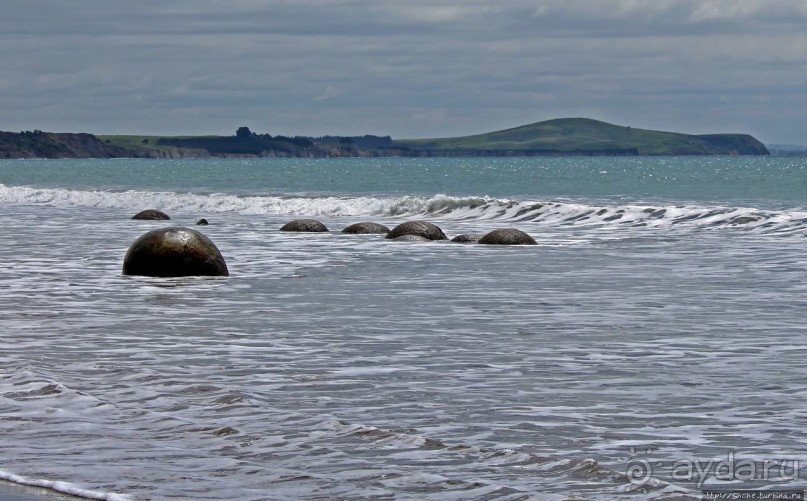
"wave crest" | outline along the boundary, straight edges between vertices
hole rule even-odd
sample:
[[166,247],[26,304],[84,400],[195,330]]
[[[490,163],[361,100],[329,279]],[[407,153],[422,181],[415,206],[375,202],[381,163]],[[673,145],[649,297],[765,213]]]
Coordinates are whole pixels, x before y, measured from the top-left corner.
[[649,227],[739,227],[767,232],[794,232],[807,228],[807,212],[800,210],[771,211],[745,207],[687,205],[594,205],[583,203],[544,201],[518,201],[480,196],[455,197],[442,194],[431,196],[388,196],[240,195],[215,193],[210,194],[138,191],[88,191],[52,188],[12,187],[0,184],[0,201],[8,203],[45,205],[67,207],[75,206],[130,209],[136,212],[148,206],[168,211],[210,214],[228,212],[255,215],[342,217],[436,217],[458,220],[488,220],[508,222],[532,222],[555,226],[596,227],[612,226]]

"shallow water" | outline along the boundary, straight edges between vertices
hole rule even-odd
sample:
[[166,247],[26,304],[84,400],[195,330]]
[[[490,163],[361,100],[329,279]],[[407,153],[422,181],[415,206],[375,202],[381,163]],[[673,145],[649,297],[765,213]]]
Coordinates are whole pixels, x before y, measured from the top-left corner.
[[[768,182],[763,191],[785,184],[789,188],[754,196],[753,184],[733,191],[717,179],[699,188],[710,195],[606,193],[598,170],[632,169],[635,159],[581,160],[578,188],[514,192],[512,174],[531,162],[563,178],[568,164],[551,159],[515,159],[516,164],[440,160],[414,171],[426,179],[484,165],[492,186],[459,176],[453,189],[420,189],[400,166],[353,160],[360,173],[389,167],[388,189],[376,178],[362,190],[330,189],[329,172],[309,180],[306,189],[268,184],[300,163],[268,160],[251,188],[239,162],[0,162],[0,206],[5,228],[0,254],[0,432],[3,444],[0,471],[21,481],[63,482],[56,487],[100,499],[320,499],[347,498],[418,499],[690,499],[704,487],[803,487],[807,385],[804,258],[805,202],[796,195],[803,165],[786,164],[791,179]],[[212,223],[200,229],[222,249],[231,277],[164,279],[120,276],[122,258],[131,242],[147,230],[168,225],[192,226],[202,216]],[[337,231],[355,221],[371,220],[393,226],[410,219],[429,219],[450,235],[517,226],[538,240],[539,246],[510,247],[389,241],[377,236],[348,236]],[[326,234],[287,234],[277,230],[293,217],[314,215],[333,230]],[[774,159],[723,159],[720,165],[748,182]],[[744,474],[721,475],[715,466],[721,460],[759,464],[754,480]],[[149,206],[169,211],[173,221],[132,221],[130,215]],[[648,159],[654,168],[692,169],[693,159]],[[235,173],[229,190],[218,173],[207,186],[202,172],[220,171],[223,165]],[[172,169],[162,185],[142,181],[156,166]],[[686,461],[704,467],[713,460],[706,475],[686,475]],[[38,167],[75,175],[42,179]],[[124,164],[126,173],[103,178]],[[338,161],[339,169],[351,173],[348,161]]]

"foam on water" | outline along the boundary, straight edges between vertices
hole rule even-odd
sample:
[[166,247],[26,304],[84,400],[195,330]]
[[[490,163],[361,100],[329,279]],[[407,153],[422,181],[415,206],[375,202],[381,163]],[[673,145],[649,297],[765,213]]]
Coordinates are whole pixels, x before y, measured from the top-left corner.
[[103,501],[132,501],[131,497],[124,495],[94,491],[81,488],[68,482],[29,478],[0,470],[0,480],[27,486],[38,487],[51,490],[56,493],[66,494],[87,499]]
[[430,197],[416,196],[386,197],[314,196],[239,196],[235,195],[132,191],[89,191],[5,186],[0,183],[0,202],[20,204],[38,204],[59,207],[90,207],[140,210],[144,207],[153,207],[168,211],[203,214],[214,214],[232,212],[248,215],[268,215],[344,217],[436,217],[457,220],[498,221],[512,223],[532,222],[560,226],[589,227],[644,227],[665,228],[681,225],[703,228],[730,227],[763,232],[790,233],[807,229],[807,211],[801,209],[783,210],[761,210],[751,207],[738,207],[690,205],[596,205],[562,201],[527,201],[495,199],[487,196],[455,197],[439,194]]
[[[66,488],[91,496],[128,496],[133,499],[321,499],[350,498],[441,499],[699,499],[698,479],[672,478],[674,461],[723,459],[731,451],[755,461],[800,460],[806,465],[807,334],[803,320],[806,298],[803,201],[784,206],[762,200],[740,203],[700,200],[574,197],[565,195],[487,196],[483,185],[459,195],[372,193],[305,194],[202,189],[186,191],[169,184],[159,189],[10,186],[0,187],[4,232],[0,255],[0,420],[2,479]],[[215,242],[227,261],[231,277],[166,279],[121,276],[122,259],[132,240],[153,227],[191,223],[204,215],[212,222],[201,230]],[[352,236],[338,232],[350,223],[369,219],[389,225],[411,218],[434,220],[449,235],[516,226],[537,238],[539,246],[506,247],[436,243],[399,245],[378,235]],[[706,479],[709,486],[802,488],[804,479],[781,476],[761,481]],[[302,215],[320,218],[332,231],[321,235],[279,232],[282,223]],[[131,214],[148,207],[167,209],[173,221],[134,221]],[[641,483],[630,483],[628,465],[644,462],[656,468]]]

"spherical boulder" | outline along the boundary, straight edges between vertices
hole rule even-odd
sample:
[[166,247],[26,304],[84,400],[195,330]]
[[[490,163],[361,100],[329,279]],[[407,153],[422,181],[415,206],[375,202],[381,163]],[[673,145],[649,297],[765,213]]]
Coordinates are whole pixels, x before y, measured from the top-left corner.
[[168,215],[161,211],[154,209],[148,209],[140,212],[134,215],[131,219],[140,220],[169,220],[171,219]]
[[196,225],[209,225],[208,219],[202,218],[196,222]]
[[352,224],[342,230],[343,233],[352,234],[386,234],[390,232],[390,229],[384,225],[372,222],[361,222]]
[[451,239],[452,242],[461,243],[477,243],[482,236],[478,234],[462,234],[458,235]]
[[398,225],[389,232],[386,237],[388,239],[395,239],[401,236],[408,235],[415,235],[420,236],[428,240],[447,240],[447,238],[440,228],[433,224],[425,221],[410,221]]
[[419,235],[414,235],[408,234],[406,235],[402,235],[393,239],[393,241],[408,241],[427,242],[431,240]]
[[481,244],[504,245],[537,245],[537,243],[531,236],[520,230],[512,228],[508,228],[504,229],[499,229],[491,231],[479,239],[478,243]]
[[329,231],[327,227],[319,221],[312,219],[298,219],[290,222],[281,227],[280,231],[299,232],[327,232]]
[[198,231],[183,227],[168,227],[147,232],[133,242],[126,253],[123,264],[122,275],[134,275],[160,277],[200,276],[229,276],[228,268],[219,250],[210,239]]

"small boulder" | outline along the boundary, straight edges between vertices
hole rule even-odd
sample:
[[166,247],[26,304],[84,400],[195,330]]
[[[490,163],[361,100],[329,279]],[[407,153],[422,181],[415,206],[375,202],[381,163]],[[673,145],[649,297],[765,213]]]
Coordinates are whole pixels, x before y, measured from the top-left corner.
[[408,241],[427,242],[431,240],[419,235],[413,235],[409,234],[407,235],[402,235],[393,239],[395,241]]
[[504,245],[537,245],[537,243],[531,236],[520,230],[512,228],[508,228],[504,229],[499,229],[491,231],[479,239],[478,243],[481,244]]
[[327,227],[319,221],[311,219],[298,219],[290,222],[281,227],[280,231],[299,232],[327,232],[329,231]]
[[154,209],[148,209],[140,212],[133,216],[131,219],[140,220],[169,220],[171,219],[168,215],[161,211]]
[[756,222],[760,219],[750,216],[739,216],[729,221],[729,224],[738,225],[750,224],[751,223]]
[[415,235],[420,236],[428,240],[447,240],[447,238],[440,228],[433,224],[425,221],[410,221],[398,225],[389,232],[386,237],[388,239],[395,239],[401,236],[408,235]]
[[200,218],[196,223],[196,225],[209,225],[209,222],[204,218]]
[[477,243],[482,236],[478,234],[462,234],[458,235],[451,239],[452,242],[463,243]]
[[125,255],[122,273],[126,275],[135,275],[159,277],[201,276],[229,276],[226,264],[219,250],[210,239],[198,231],[182,227],[169,227],[154,230],[146,233],[133,242]]
[[349,234],[386,234],[390,232],[390,229],[384,225],[372,222],[362,222],[358,223],[355,223],[343,229],[342,232]]

